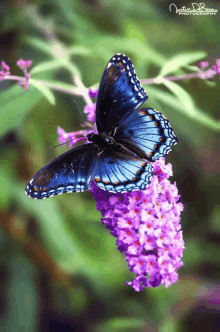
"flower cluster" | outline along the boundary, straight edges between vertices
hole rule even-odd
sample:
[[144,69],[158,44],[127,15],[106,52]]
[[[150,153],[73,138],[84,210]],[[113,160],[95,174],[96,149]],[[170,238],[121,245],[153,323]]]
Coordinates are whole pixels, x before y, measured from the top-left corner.
[[132,282],[130,281],[125,284],[130,285],[137,291],[141,291],[145,287],[156,287],[163,283],[167,287],[178,280],[177,270],[183,265],[181,258],[183,254],[184,244],[180,222],[180,214],[183,209],[182,203],[178,202],[180,197],[175,183],[172,185],[168,179],[172,172],[172,168],[171,164],[165,165],[165,160],[162,158],[155,162],[153,170],[154,174],[150,183],[146,190],[120,194],[109,193],[100,189],[92,181],[91,191],[96,201],[97,208],[103,216],[102,221],[105,225],[117,239],[118,250],[124,253],[129,268],[136,276]]
[[22,59],[21,59],[16,62],[16,63],[19,68],[20,66],[20,68],[23,72],[25,76],[25,81],[21,80],[18,83],[19,85],[24,87],[25,90],[28,90],[30,78],[30,73],[28,73],[28,70],[32,64],[32,61],[30,60],[26,60],[26,61]]
[[58,141],[63,145],[67,142],[69,142],[71,144],[68,146],[72,147],[78,142],[82,140],[87,140],[87,136],[86,135],[92,130],[83,130],[75,132],[66,133],[65,130],[58,126],[57,129],[58,137]]
[[[25,90],[28,90],[30,79],[30,73],[28,73],[28,69],[29,69],[32,63],[32,61],[30,60],[25,60],[21,59],[16,62],[16,63],[18,67],[22,70],[25,76],[25,78],[10,76],[12,80],[13,79],[14,79],[18,80],[18,84],[21,86],[23,86]],[[6,61],[2,61],[1,64],[2,69],[0,72],[0,81],[2,81],[5,77],[6,75],[11,75],[10,68],[5,62]]]
[[209,67],[209,62],[205,61],[200,62],[200,66],[201,70],[198,74],[201,79],[215,79],[213,78],[217,75],[220,75],[220,59],[217,59],[216,62],[216,64],[211,67]]
[[3,78],[7,75],[10,75],[10,67],[4,62],[6,61],[2,61],[1,63],[2,69],[0,72],[0,81],[4,79]]

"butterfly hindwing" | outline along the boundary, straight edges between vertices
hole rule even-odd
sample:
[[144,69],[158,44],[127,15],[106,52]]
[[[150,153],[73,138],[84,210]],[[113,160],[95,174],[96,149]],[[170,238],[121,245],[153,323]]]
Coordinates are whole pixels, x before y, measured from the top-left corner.
[[63,193],[83,191],[88,189],[94,169],[96,161],[97,154],[98,148],[93,144],[85,144],[85,145],[78,147],[67,152],[59,156],[45,166],[36,173],[30,180],[26,186],[25,191],[27,195],[33,198],[40,199],[46,198],[52,196]]
[[117,54],[111,58],[103,74],[99,88],[96,110],[96,120],[97,128],[99,133],[110,131],[116,127],[138,107],[144,103],[148,98],[135,73],[132,63],[128,57],[122,54]]
[[106,150],[98,156],[97,161],[94,172],[94,180],[97,186],[104,190],[117,193],[134,191],[135,190],[144,190],[150,182],[152,174],[152,166],[150,163],[139,160],[134,160],[126,158],[121,158],[117,157],[117,154],[111,153]]
[[147,160],[152,162],[160,158],[165,156],[171,150],[171,146],[177,143],[178,141],[172,129],[168,120],[164,118],[162,114],[151,108],[146,108],[134,111],[116,130],[115,139],[120,142],[127,146],[126,144],[131,147],[133,145],[144,152],[147,156]]

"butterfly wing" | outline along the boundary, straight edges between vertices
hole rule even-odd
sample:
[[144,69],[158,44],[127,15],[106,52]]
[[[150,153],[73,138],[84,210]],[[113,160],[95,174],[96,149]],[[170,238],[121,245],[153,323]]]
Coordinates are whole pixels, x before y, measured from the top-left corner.
[[96,162],[98,148],[93,144],[85,144],[85,145],[75,148],[57,157],[37,172],[30,180],[26,186],[25,191],[27,195],[33,198],[41,199],[60,194],[70,192],[77,192],[86,190],[89,186]]
[[117,155],[114,151],[109,150],[105,150],[98,156],[97,161],[94,172],[94,180],[98,187],[104,190],[111,192],[117,193],[128,192],[138,190],[144,190],[150,182],[152,174],[152,165],[149,163],[142,160],[137,160],[126,158],[122,158]]
[[142,87],[141,87],[134,70],[132,63],[128,57],[122,54],[117,54],[112,57],[104,71],[99,88],[96,110],[96,120],[97,128],[99,133],[108,132],[116,127],[138,107],[148,99],[147,95]]
[[168,120],[164,118],[162,114],[151,108],[147,108],[134,111],[117,129],[114,137],[116,141],[122,143],[128,148],[134,151],[142,151],[146,154],[146,159],[152,162],[160,158],[165,156],[171,150],[171,146],[177,143],[178,141],[172,129]]

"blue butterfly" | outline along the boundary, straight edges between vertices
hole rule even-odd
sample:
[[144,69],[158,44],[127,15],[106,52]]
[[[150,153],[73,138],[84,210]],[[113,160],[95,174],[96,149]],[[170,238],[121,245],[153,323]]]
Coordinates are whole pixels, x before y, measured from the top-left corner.
[[25,190],[27,195],[36,199],[41,199],[68,192],[81,192],[88,189],[92,178],[99,188],[110,192],[119,193],[145,189],[150,182],[153,173],[151,164],[168,153],[172,145],[177,143],[177,139],[167,119],[160,113],[151,108],[136,109],[146,101],[148,97],[137,78],[132,64],[129,58],[122,54],[117,54],[111,58],[104,71],[99,88],[96,111],[96,122],[98,134],[92,133],[87,135],[89,143],[73,149],[57,157],[37,172],[28,183]]

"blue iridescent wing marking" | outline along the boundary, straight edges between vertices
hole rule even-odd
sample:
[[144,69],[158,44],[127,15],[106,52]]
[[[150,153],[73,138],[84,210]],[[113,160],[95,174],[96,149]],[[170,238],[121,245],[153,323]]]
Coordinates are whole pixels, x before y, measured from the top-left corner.
[[150,182],[152,175],[152,167],[151,163],[146,162],[139,160],[120,158],[114,153],[109,153],[111,152],[106,150],[98,156],[94,172],[94,179],[97,186],[104,190],[111,192],[117,193],[128,192],[138,190],[144,190]]
[[127,118],[137,108],[145,102],[148,98],[148,97],[136,76],[132,63],[128,57],[122,54],[117,54],[111,58],[103,74],[99,88],[96,110],[96,120],[97,128],[99,133],[107,132],[115,128]]
[[146,155],[146,159],[153,162],[166,155],[167,155],[170,150],[172,145],[177,144],[178,141],[172,129],[168,120],[164,118],[162,114],[151,108],[146,108],[134,111],[132,115],[129,116],[117,129],[114,137],[118,143],[120,142],[130,149],[141,149]]
[[73,192],[80,192],[88,189],[94,169],[98,151],[97,147],[93,144],[86,144],[71,150],[59,156],[38,171],[30,180],[26,186],[25,191],[28,196],[38,199],[48,198],[48,197],[64,193]]

